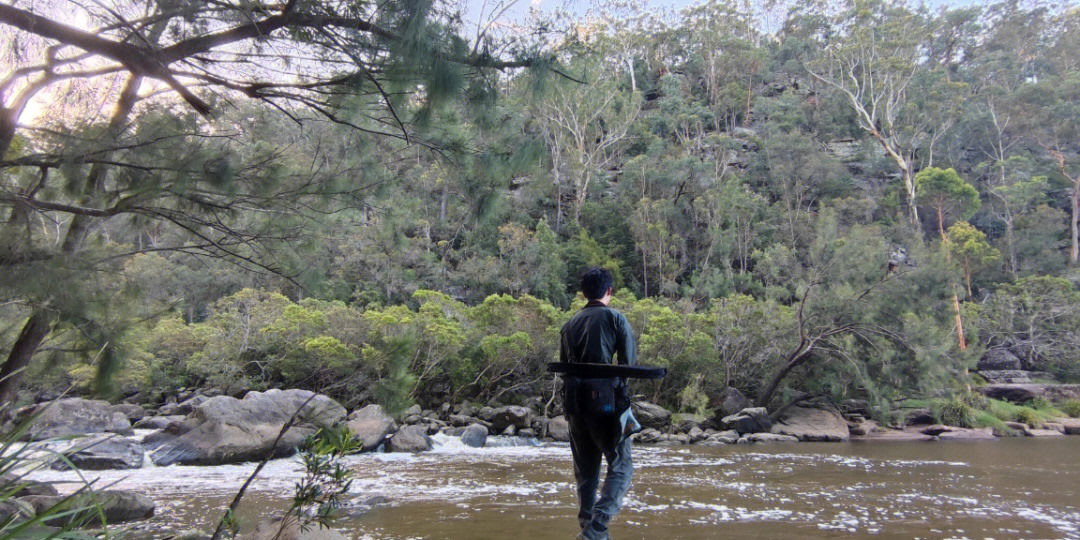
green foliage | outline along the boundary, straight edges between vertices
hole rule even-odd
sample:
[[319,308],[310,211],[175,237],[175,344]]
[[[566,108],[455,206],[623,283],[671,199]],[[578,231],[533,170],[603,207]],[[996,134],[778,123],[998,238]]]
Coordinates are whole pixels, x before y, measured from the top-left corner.
[[289,513],[296,517],[300,530],[306,530],[311,527],[322,528],[330,528],[336,513],[341,506],[351,487],[353,473],[351,468],[343,462],[343,458],[359,452],[363,443],[345,427],[324,427],[306,439],[298,449],[299,458],[304,467],[304,474],[297,483]]
[[943,170],[935,167],[930,167],[919,172],[915,177],[916,193],[916,200],[920,203],[931,207],[938,213],[940,229],[946,229],[945,218],[962,219],[968,219],[979,207],[981,203],[978,191],[970,184],[964,181],[955,170],[951,168]]
[[976,426],[978,420],[975,409],[973,408],[960,397],[953,396],[936,402],[931,405],[931,412],[937,422],[945,425],[969,428]]
[[974,427],[983,428],[991,428],[995,436],[1000,437],[1013,437],[1021,435],[1017,431],[1007,426],[1003,420],[986,411],[979,410],[975,412],[975,423]]
[[1080,400],[1072,399],[1071,400],[1067,400],[1060,404],[1059,409],[1068,416],[1074,418],[1080,418]]

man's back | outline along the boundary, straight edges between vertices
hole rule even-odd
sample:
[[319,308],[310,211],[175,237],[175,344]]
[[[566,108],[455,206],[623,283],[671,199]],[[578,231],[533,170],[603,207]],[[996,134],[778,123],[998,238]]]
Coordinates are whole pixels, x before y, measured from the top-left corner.
[[620,365],[634,365],[636,358],[633,334],[628,322],[622,314],[598,301],[591,301],[562,327],[561,340],[560,360],[564,362],[577,362],[610,364],[614,355]]

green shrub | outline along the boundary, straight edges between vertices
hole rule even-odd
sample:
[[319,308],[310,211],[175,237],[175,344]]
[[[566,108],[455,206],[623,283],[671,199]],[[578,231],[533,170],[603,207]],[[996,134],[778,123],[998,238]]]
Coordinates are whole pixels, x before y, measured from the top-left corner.
[[1075,399],[1071,399],[1062,403],[1060,409],[1068,416],[1074,418],[1080,418],[1080,400]]
[[955,396],[932,404],[931,409],[931,413],[938,422],[945,425],[969,428],[975,426],[977,421],[976,416],[976,411],[959,397]]
[[984,428],[991,428],[995,436],[1002,437],[1011,437],[1020,435],[1017,431],[1007,426],[1004,421],[990,413],[985,411],[975,411],[975,427]]
[[957,398],[958,400],[975,409],[984,410],[989,407],[990,401],[985,395],[969,391],[957,394]]
[[1041,428],[1043,425],[1043,417],[1039,412],[1029,407],[1019,407],[1015,414],[1014,420],[1028,425],[1033,428]]
[[1043,411],[1053,409],[1053,405],[1050,401],[1042,397],[1038,396],[1030,400],[1026,405],[1033,409]]

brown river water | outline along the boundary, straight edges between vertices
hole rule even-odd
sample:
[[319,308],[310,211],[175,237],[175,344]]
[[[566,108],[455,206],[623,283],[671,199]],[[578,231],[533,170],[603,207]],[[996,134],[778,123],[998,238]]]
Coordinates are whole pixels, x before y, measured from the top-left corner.
[[[809,443],[714,447],[634,447],[635,482],[610,532],[615,540],[865,538],[892,539],[1080,539],[1080,436],[1052,440],[1008,439],[985,442],[887,442]],[[514,441],[493,438],[500,446],[475,450],[440,436],[435,451],[423,454],[369,454],[348,458],[356,477],[352,490],[359,502],[378,495],[390,500],[388,504],[355,507],[337,526],[352,539],[537,539],[572,539],[576,533],[576,507],[569,448],[566,444],[511,445]],[[194,527],[209,530],[254,465],[206,467],[177,466],[84,474],[120,489],[131,489],[149,495],[158,502],[158,516],[139,525],[135,538],[162,537],[168,531]],[[295,460],[272,461],[251,488],[239,515],[246,525],[285,506],[300,469]],[[50,481],[72,479],[72,473],[38,473]]]

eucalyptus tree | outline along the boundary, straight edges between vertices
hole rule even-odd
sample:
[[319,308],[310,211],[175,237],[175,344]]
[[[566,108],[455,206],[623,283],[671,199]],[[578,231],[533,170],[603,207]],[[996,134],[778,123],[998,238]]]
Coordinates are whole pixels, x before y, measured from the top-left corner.
[[[153,248],[228,259],[246,268],[287,275],[291,269],[267,243],[295,239],[297,224],[331,208],[311,206],[310,198],[329,198],[354,206],[366,183],[378,181],[354,156],[340,163],[327,159],[327,147],[346,155],[348,145],[364,154],[377,145],[423,143],[416,126],[442,104],[463,97],[474,103],[484,103],[498,81],[497,70],[546,66],[546,60],[517,48],[496,59],[493,50],[508,51],[482,34],[471,44],[459,35],[457,14],[444,4],[407,0],[373,3],[344,0],[284,0],[280,2],[247,2],[127,0],[110,2],[36,0],[0,5],[0,29],[7,68],[0,79],[0,156],[4,174],[0,202],[7,215],[0,261],[7,275],[25,277],[5,281],[5,299],[26,307],[26,320],[0,371],[0,403],[11,402],[23,370],[58,322],[79,319],[78,269],[102,269],[124,253],[102,253],[104,227],[119,220],[160,224],[182,231],[174,243]],[[271,112],[302,127],[316,120],[343,128],[336,146],[327,138],[316,141],[275,128],[281,147],[251,141],[246,128]],[[284,167],[281,155],[306,145],[307,167]],[[46,240],[35,234],[36,220],[56,224],[56,236]],[[109,350],[106,336],[96,337],[97,347]],[[112,112],[101,115],[102,103]]]
[[807,68],[813,77],[843,95],[856,115],[859,128],[877,142],[898,168],[903,180],[911,224],[919,224],[914,177],[921,161],[932,165],[934,147],[956,121],[965,89],[964,83],[951,81],[945,69],[927,64],[927,50],[922,38],[931,28],[926,19],[895,0],[852,0],[830,22],[835,37],[825,43],[825,55],[808,63]]

